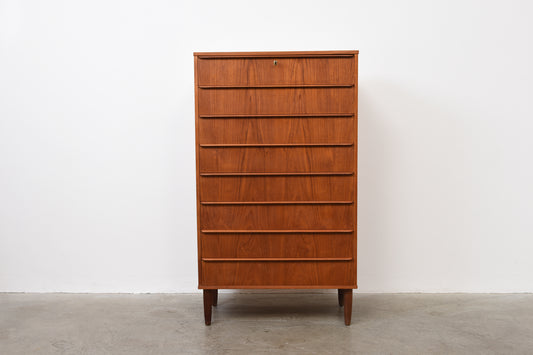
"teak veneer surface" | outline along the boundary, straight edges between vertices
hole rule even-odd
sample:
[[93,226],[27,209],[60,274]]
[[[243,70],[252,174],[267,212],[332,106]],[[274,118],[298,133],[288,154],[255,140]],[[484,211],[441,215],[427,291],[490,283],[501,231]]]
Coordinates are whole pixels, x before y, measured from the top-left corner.
[[282,88],[278,89],[266,88],[212,90],[208,89],[200,89],[199,96],[199,115],[229,115],[237,113],[242,114],[308,114],[339,113],[352,113],[354,104],[354,87],[328,88],[316,88]]
[[354,143],[354,127],[352,117],[294,117],[290,118],[223,118],[204,118],[199,121],[200,144],[299,144],[306,143],[310,144],[317,143]]
[[292,204],[285,205],[202,205],[200,218],[202,229],[222,229],[235,230],[258,229],[353,229],[353,205],[321,204],[314,205]]
[[200,172],[303,172],[319,172],[328,171],[333,172],[352,171],[354,164],[354,148],[350,146],[338,146],[334,147],[233,147],[233,149],[224,148],[200,149]]
[[203,201],[339,201],[352,200],[354,196],[354,177],[350,175],[343,175],[339,176],[222,176],[213,176],[199,179],[200,188],[203,194]]
[[228,235],[220,234],[206,234],[202,236],[203,245],[203,258],[210,258],[318,258],[353,258],[353,236],[349,233],[316,234],[310,233],[297,233],[292,235],[280,234],[264,234],[259,236],[252,234],[232,234]]
[[274,66],[272,58],[238,58],[203,60],[199,61],[198,78],[200,87],[207,86],[212,87],[239,86],[243,87],[248,86],[302,85],[354,85],[354,62],[352,57],[320,58],[322,57],[286,58],[280,57]]
[[217,288],[333,288],[339,290],[339,303],[345,307],[345,324],[350,322],[352,289],[357,288],[357,222],[357,51],[316,51],[312,52],[249,52],[195,53],[196,143],[199,287],[204,289],[204,305],[206,325],[211,323],[211,307],[217,303]]

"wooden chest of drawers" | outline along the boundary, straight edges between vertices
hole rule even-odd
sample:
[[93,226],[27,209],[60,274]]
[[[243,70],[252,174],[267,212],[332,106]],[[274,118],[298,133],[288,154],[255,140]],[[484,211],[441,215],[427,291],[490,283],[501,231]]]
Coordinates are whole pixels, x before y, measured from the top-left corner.
[[351,324],[352,289],[357,288],[356,200],[357,192],[357,51],[318,52],[194,53],[195,69],[197,193],[199,288],[204,290],[205,324],[210,324],[212,306],[217,305],[217,289],[291,289],[338,289],[339,305],[344,306],[345,324]]

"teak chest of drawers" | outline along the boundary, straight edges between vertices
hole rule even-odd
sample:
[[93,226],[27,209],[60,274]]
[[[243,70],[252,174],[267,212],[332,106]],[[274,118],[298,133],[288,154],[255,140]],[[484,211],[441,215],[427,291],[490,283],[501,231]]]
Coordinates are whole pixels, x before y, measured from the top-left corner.
[[357,288],[356,198],[357,194],[357,83],[358,51],[324,51],[320,52],[282,52],[194,53],[195,76],[198,245],[199,288],[203,289],[205,324],[210,324],[212,307],[217,305],[217,289],[338,289],[339,304],[344,307],[345,324],[351,324],[352,289]]

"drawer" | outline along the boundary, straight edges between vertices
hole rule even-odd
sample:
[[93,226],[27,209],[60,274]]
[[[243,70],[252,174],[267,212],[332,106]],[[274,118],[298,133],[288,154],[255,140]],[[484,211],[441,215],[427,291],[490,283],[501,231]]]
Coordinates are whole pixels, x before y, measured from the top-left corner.
[[342,175],[338,176],[201,176],[199,182],[202,202],[234,201],[354,201],[355,177],[351,175]]
[[353,146],[325,147],[251,147],[200,148],[200,173],[213,172],[223,173],[244,172],[281,172],[285,173],[296,172],[352,172],[354,168],[355,152]]
[[201,241],[202,257],[205,258],[349,258],[353,257],[354,237],[353,233],[329,233],[325,234],[313,233],[296,233],[292,234],[201,234]]
[[198,59],[198,86],[242,86],[265,85],[305,85],[320,84],[325,85],[330,84],[353,85],[355,78],[355,65],[353,56],[342,56],[344,57],[317,58],[232,58]]
[[211,232],[221,230],[225,231],[258,230],[353,230],[354,210],[353,204],[345,204],[341,205],[201,205],[201,232]]
[[268,118],[204,118],[199,121],[199,144],[286,144],[295,143],[299,144],[308,143],[312,144],[323,143],[354,143],[354,120],[353,116],[342,117]]
[[273,89],[201,89],[198,93],[198,106],[200,118],[216,115],[277,115],[310,114],[345,114],[354,112],[355,90],[351,87],[346,88],[295,88]]
[[203,281],[200,286],[207,287],[230,288],[252,288],[256,287],[267,288],[291,287],[320,288],[356,288],[355,271],[355,262],[351,261],[287,261],[279,262],[271,261],[209,262],[202,262],[202,269]]

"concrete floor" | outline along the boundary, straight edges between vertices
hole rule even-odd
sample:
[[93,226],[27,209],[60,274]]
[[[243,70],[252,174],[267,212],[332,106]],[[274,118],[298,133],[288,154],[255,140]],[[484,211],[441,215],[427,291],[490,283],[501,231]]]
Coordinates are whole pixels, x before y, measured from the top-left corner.
[[251,293],[220,293],[218,307],[214,309],[212,326],[206,327],[203,322],[202,298],[200,294],[172,295],[144,294],[140,295],[66,294],[0,294],[0,354],[264,354],[268,353],[311,354],[527,354],[533,353],[533,294],[356,294],[351,327],[344,326],[342,309],[338,307],[336,293],[273,294]]

